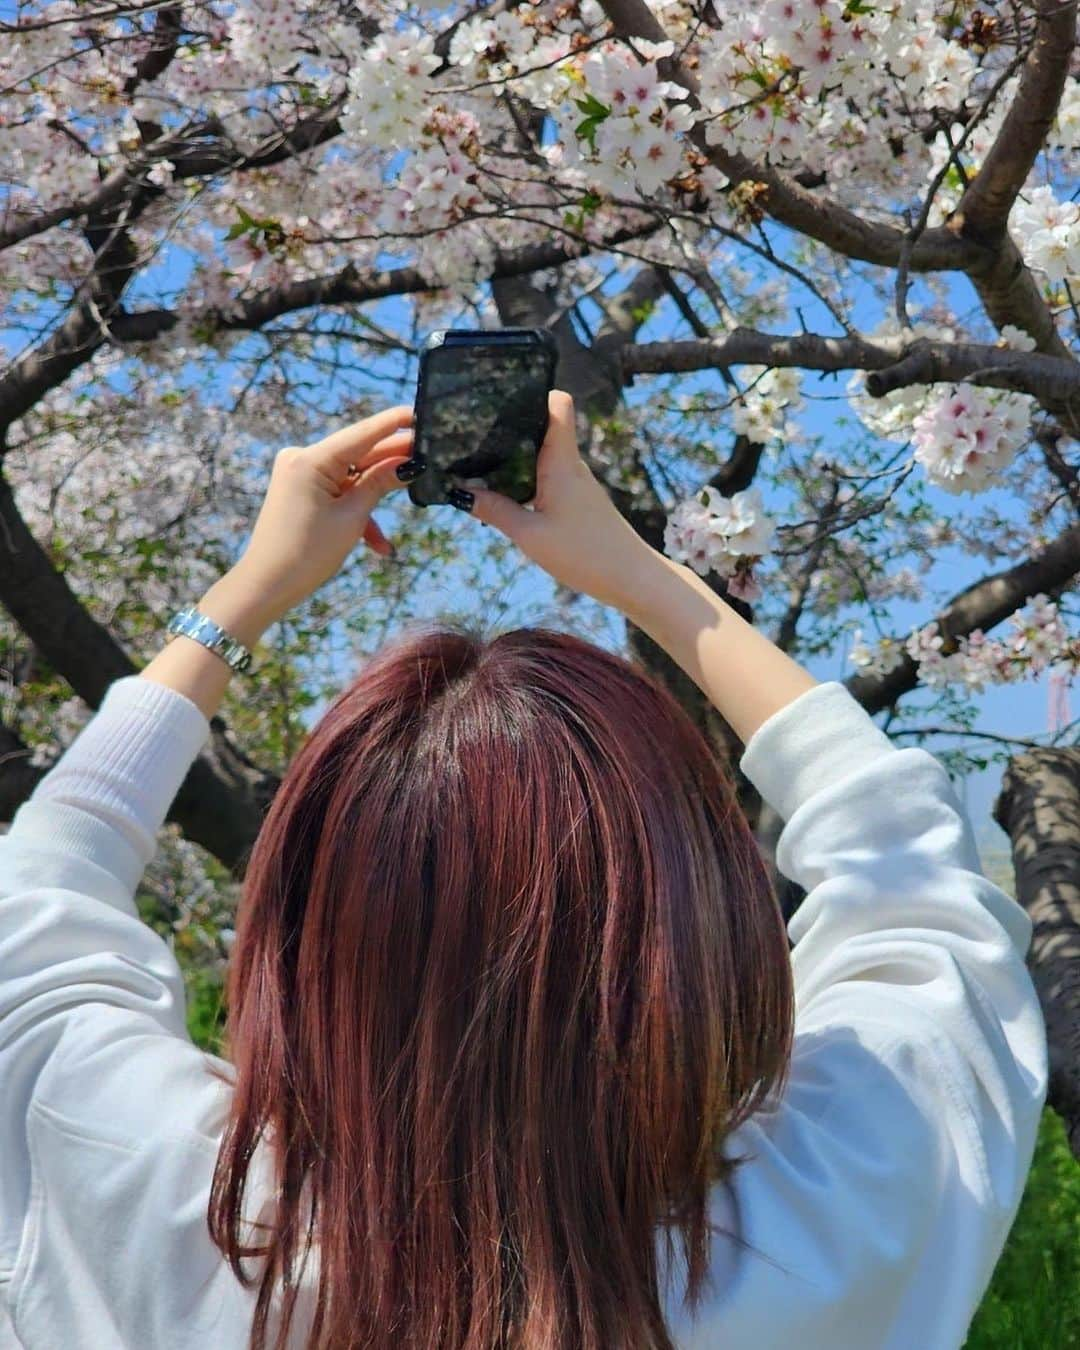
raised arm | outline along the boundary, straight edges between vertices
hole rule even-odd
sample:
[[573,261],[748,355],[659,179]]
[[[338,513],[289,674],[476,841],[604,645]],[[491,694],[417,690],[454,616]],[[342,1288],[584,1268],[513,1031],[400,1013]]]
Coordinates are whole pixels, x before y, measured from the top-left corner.
[[472,514],[506,533],[527,555],[559,581],[622,611],[661,645],[699,686],[744,742],[773,714],[817,683],[811,675],[727,606],[694,572],[651,549],[620,515],[581,457],[576,442],[573,405],[569,395],[556,390],[550,397],[549,432],[539,455],[535,509],[524,508],[497,493],[478,488],[458,495],[461,506],[472,500]]
[[753,1155],[734,1178],[735,1209],[717,1214],[772,1260],[715,1257],[724,1295],[691,1329],[672,1308],[675,1329],[692,1344],[778,1344],[790,1337],[806,1349],[956,1350],[992,1273],[1022,1196],[1046,1091],[1045,1025],[1025,962],[1032,923],[1019,905],[982,875],[969,823],[941,764],[923,749],[896,749],[839,683],[821,684],[737,615],[692,572],[650,549],[617,513],[577,452],[570,399],[554,393],[549,434],[541,453],[534,511],[477,489],[474,514],[503,530],[558,580],[617,607],[654,638],[697,684],[747,745],[741,768],[786,822],[777,850],[778,868],[809,891],[788,925],[797,1002],[792,1074],[777,1112],[751,1121],[730,1142],[733,1155]]

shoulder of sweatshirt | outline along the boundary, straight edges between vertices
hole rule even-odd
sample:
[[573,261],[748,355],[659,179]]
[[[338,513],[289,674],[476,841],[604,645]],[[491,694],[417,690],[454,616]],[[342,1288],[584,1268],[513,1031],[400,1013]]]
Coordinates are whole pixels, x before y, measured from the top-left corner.
[[[777,846],[777,868],[808,890],[841,873],[855,880],[873,874],[880,885],[887,873],[909,892],[914,922],[920,889],[930,873],[952,868],[964,873],[963,888],[975,884],[981,908],[1003,929],[1022,957],[1029,950],[1032,920],[1016,901],[984,877],[971,822],[941,762],[925,749],[896,747],[840,682],[829,682],[814,687],[768,719],[749,740],[740,762],[743,772],[786,823]],[[813,903],[800,905],[788,926],[794,943],[805,935],[828,893]]]

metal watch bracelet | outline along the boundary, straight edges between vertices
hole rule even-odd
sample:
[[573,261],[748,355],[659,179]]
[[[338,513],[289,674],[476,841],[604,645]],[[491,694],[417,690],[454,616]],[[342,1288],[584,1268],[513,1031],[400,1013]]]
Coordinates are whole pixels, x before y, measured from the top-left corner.
[[171,635],[184,635],[197,641],[224,659],[234,672],[239,673],[246,671],[252,662],[251,652],[212,619],[202,614],[193,606],[175,613],[168,625],[167,632]]

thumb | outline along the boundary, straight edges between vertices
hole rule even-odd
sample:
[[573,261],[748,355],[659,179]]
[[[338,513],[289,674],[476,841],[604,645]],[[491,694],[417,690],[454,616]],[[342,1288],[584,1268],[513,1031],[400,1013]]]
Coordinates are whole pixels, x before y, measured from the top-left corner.
[[503,494],[478,486],[469,488],[474,500],[470,514],[482,522],[494,526],[514,542],[518,544],[534,519],[533,513]]

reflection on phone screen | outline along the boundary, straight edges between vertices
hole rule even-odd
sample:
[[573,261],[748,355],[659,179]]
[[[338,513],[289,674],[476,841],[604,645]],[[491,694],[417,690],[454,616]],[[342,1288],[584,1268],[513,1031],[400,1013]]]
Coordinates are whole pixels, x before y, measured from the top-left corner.
[[483,478],[490,487],[520,500],[528,500],[534,493],[536,455],[544,433],[547,415],[549,357],[542,351],[533,348],[445,347],[431,351],[426,371],[420,449],[429,466],[450,478]]

